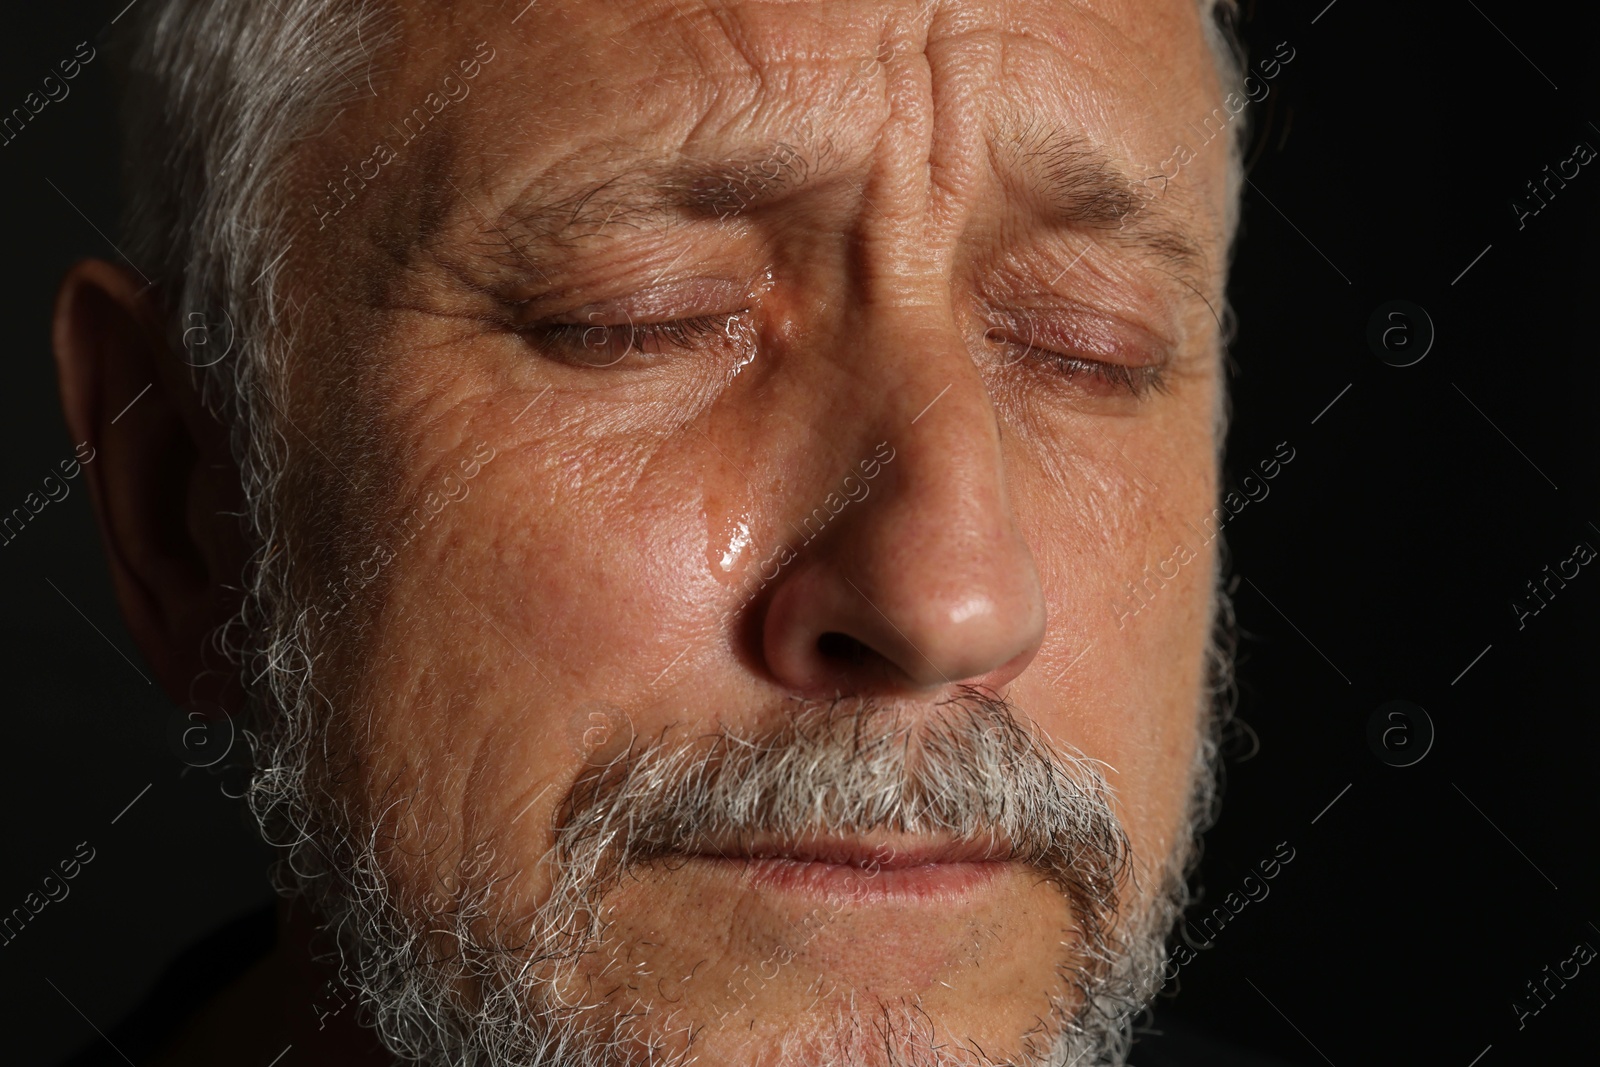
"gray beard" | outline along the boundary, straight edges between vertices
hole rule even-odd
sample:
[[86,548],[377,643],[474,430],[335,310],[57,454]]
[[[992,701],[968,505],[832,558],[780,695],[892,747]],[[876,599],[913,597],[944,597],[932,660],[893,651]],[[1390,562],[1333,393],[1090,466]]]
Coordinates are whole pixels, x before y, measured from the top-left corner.
[[[696,1061],[695,1028],[711,1024],[649,1001],[573,995],[579,966],[614,949],[602,899],[624,876],[696,851],[708,839],[883,831],[1005,843],[1008,859],[1031,866],[1065,895],[1077,928],[1075,943],[1062,949],[1044,1020],[998,1059],[959,1044],[961,1035],[936,1034],[917,1001],[850,997],[828,1025],[786,1035],[772,1063],[828,1067],[851,1065],[1070,1067],[1125,1064],[1132,1019],[1160,988],[1166,940],[1185,902],[1184,879],[1196,834],[1153,872],[1135,870],[1105,782],[1092,760],[1048,746],[1002,699],[970,688],[932,709],[906,715],[900,706],[860,699],[785,708],[778,731],[638,743],[580,775],[557,815],[555,844],[545,858],[555,875],[551,896],[530,916],[508,916],[496,894],[495,858],[478,850],[452,898],[419,903],[394,891],[378,829],[351,819],[349,808],[316,786],[312,758],[322,745],[311,716],[276,716],[251,737],[258,761],[248,797],[269,838],[284,847],[279,889],[305,898],[334,937],[341,959],[340,972],[391,1053],[417,1063],[466,1067],[676,1067]],[[1205,744],[1197,760],[1192,811],[1196,831],[1209,810],[1215,744]]]

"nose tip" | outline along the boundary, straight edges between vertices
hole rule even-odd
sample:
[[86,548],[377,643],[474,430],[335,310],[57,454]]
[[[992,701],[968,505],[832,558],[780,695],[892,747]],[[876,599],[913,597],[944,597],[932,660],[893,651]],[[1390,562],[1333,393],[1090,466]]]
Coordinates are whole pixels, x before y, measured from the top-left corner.
[[763,627],[764,656],[771,672],[791,691],[810,695],[921,692],[957,685],[1003,686],[1019,675],[1039,650],[1045,631],[1045,604],[1029,551],[1018,544],[995,545],[963,573],[920,574],[913,568],[854,574],[823,559],[798,570],[776,591],[768,606]]
[[1042,642],[1044,617],[1042,597],[1027,595],[1038,590],[1037,582],[1026,582],[1003,604],[987,593],[926,598],[909,610],[902,608],[899,624],[858,587],[854,590],[898,641],[881,628],[872,637],[908,683],[920,689],[979,681],[997,687],[1010,681],[1030,661]]

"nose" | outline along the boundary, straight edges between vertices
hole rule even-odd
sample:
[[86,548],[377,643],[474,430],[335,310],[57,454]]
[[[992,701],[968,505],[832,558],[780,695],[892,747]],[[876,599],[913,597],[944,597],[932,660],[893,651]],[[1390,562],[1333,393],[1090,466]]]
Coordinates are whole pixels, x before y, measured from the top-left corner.
[[814,489],[823,505],[790,520],[792,529],[807,536],[768,602],[761,629],[764,659],[774,678],[791,692],[808,696],[924,694],[961,685],[1004,686],[1021,673],[1042,644],[1046,621],[1044,596],[1033,559],[1008,499],[999,427],[989,392],[953,324],[946,331],[902,322],[880,324],[878,356],[857,365],[862,374],[883,374],[884,380],[860,388],[878,399],[847,404],[870,433],[848,435],[857,457],[837,444],[831,451],[834,486]]

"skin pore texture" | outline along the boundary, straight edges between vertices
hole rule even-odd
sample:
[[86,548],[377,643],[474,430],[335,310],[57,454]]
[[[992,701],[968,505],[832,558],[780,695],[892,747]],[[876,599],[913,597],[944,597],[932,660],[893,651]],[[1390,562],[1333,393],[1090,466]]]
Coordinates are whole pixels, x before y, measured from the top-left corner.
[[[371,85],[294,152],[280,191],[294,233],[277,285],[290,314],[281,431],[289,458],[277,496],[308,692],[300,708],[250,711],[266,767],[252,802],[281,841],[301,833],[280,950],[211,1006],[165,1062],[201,1062],[231,1042],[294,1043],[303,1063],[386,1062],[353,1010],[325,1020],[311,1007],[338,954],[395,1048],[454,1062],[828,1064],[1113,1062],[1093,998],[1142,997],[1159,950],[1195,827],[1197,782],[1204,779],[1217,560],[1187,529],[1214,506],[1221,383],[1218,321],[1230,224],[1227,150],[1219,139],[1170,176],[1158,166],[1224,93],[1193,2],[542,0],[535,5],[401,5]],[[115,550],[138,509],[103,487],[96,497],[120,589],[165,587],[144,552]],[[203,627],[206,611],[156,590],[166,628],[132,624],[153,663]],[[221,526],[192,520],[186,534],[217,585],[244,554]],[[1127,587],[1181,543],[1193,549],[1127,616]],[[203,423],[180,375],[166,374],[173,425]],[[197,474],[183,506],[196,515],[229,495]],[[118,292],[105,264],[67,283]],[[223,446],[192,429],[197,470]]]

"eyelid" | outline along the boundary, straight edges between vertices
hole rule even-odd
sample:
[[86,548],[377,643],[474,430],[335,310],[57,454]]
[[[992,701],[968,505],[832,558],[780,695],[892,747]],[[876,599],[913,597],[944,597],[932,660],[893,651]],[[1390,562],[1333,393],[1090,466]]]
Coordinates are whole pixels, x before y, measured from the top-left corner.
[[1056,353],[1086,360],[1136,368],[1145,367],[1159,368],[1168,365],[1171,357],[1171,344],[1147,328],[1079,306],[1027,309],[1022,311],[996,310],[987,316],[990,325],[983,336],[992,343],[998,333],[1005,332],[1016,344],[1032,344]]
[[998,368],[1009,369],[1026,363],[1053,379],[1072,383],[1074,389],[1107,399],[1114,395],[1136,403],[1147,399],[1151,393],[1165,393],[1169,387],[1168,375],[1175,349],[1151,330],[1073,302],[1065,307],[1057,303],[1045,308],[993,309],[987,317],[991,323],[982,336]]
[[[615,366],[630,355],[651,356],[663,355],[669,349],[692,350],[700,339],[726,337],[730,343],[738,340],[731,330],[740,313],[682,318],[646,324],[600,325],[586,326],[580,323],[542,323],[521,328],[519,332],[531,336],[539,349],[555,358],[581,365],[601,368]],[[616,350],[617,332],[623,333],[623,347],[619,354]]]
[[599,324],[624,325],[631,322],[638,325],[698,317],[708,314],[727,314],[748,306],[751,296],[749,284],[726,278],[697,278],[660,284],[648,283],[644,288],[624,292],[620,295],[573,305],[572,300],[587,295],[580,289],[549,292],[514,300],[516,326],[560,323],[578,325]]

